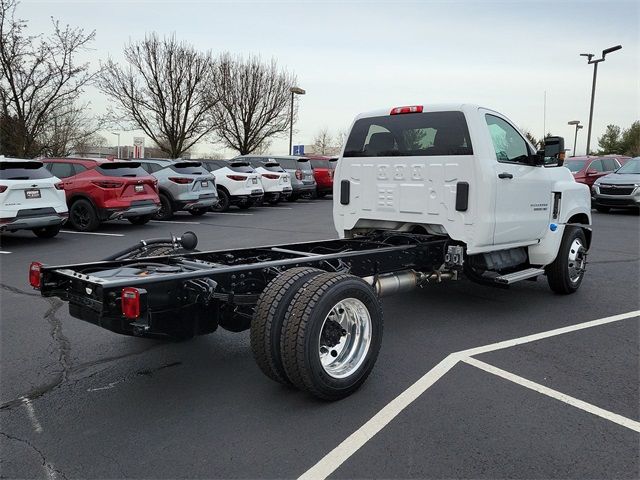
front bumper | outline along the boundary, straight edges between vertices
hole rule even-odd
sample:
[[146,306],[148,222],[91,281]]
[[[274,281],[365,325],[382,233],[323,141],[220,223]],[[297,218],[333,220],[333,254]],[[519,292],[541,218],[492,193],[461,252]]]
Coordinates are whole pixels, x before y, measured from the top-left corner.
[[230,203],[234,205],[242,205],[250,203],[254,203],[260,201],[264,197],[265,193],[263,189],[254,189],[250,194],[246,195],[230,195]]
[[640,208],[640,187],[636,187],[630,194],[615,194],[611,195],[600,193],[600,188],[596,185],[593,186],[591,200],[594,207],[599,206],[615,208]]
[[316,192],[317,184],[313,183],[314,184],[294,184],[293,187],[293,194],[299,195],[306,194],[312,194]]
[[208,209],[218,204],[219,200],[217,195],[211,194],[202,195],[197,199],[184,201],[179,201],[177,205],[178,206],[177,210],[188,210]]
[[49,214],[40,216],[18,217],[7,223],[0,224],[0,232],[5,231],[30,230],[31,229],[57,226],[62,225],[68,220],[68,213],[63,213],[59,214]]

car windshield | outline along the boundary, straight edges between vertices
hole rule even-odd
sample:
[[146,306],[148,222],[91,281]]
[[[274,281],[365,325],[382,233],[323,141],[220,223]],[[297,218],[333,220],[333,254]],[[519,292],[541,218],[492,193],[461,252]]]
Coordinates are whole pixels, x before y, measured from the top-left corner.
[[617,170],[616,173],[621,174],[640,174],[640,157],[630,160]]
[[579,171],[584,167],[586,160],[568,160],[564,162],[564,166],[569,169],[572,173],[575,173]]
[[45,168],[41,162],[32,161],[18,162],[11,161],[13,162],[0,162],[0,179],[7,180],[31,180],[51,178],[52,174]]

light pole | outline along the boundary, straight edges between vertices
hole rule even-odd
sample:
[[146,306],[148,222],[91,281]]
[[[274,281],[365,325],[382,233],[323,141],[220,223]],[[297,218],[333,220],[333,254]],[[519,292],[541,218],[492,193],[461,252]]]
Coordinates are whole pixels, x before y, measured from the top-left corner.
[[604,61],[606,54],[611,53],[618,50],[622,48],[621,44],[613,47],[608,48],[602,51],[602,57],[599,59],[593,60],[594,54],[589,53],[587,54],[580,54],[580,56],[585,56],[588,60],[588,64],[594,64],[592,87],[589,120],[587,138],[586,155],[589,155],[590,147],[590,140],[592,129],[592,122],[594,102],[595,92],[597,73],[597,68],[599,63]]
[[578,130],[583,128],[582,124],[581,126],[579,120],[568,121],[568,125],[575,125],[574,145],[573,150],[573,155],[571,156],[575,157],[576,156],[576,152],[577,136]]
[[121,153],[120,146],[120,133],[118,132],[111,132],[113,135],[117,136],[118,140],[117,147],[117,157],[119,160],[121,156],[120,153]]
[[293,144],[292,143],[293,127],[294,105],[294,97],[297,93],[297,95],[303,95],[307,92],[305,90],[298,87],[290,87],[291,98],[291,102],[290,125],[290,133],[289,154],[292,155],[293,153],[292,148]]

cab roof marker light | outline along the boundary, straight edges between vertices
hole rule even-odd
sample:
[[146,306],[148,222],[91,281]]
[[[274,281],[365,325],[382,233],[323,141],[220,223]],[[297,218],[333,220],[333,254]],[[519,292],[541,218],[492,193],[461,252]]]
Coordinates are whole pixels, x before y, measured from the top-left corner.
[[423,107],[422,105],[418,105],[416,106],[405,106],[393,108],[390,113],[390,115],[402,114],[411,113],[422,113],[423,111]]

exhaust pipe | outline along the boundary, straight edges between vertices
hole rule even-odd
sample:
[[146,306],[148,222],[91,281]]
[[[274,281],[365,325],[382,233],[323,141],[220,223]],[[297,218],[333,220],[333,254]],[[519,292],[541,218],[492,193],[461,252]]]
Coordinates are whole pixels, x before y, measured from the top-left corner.
[[456,279],[456,272],[443,272],[437,271],[429,273],[418,272],[411,270],[407,270],[395,273],[390,273],[374,276],[362,277],[366,282],[373,286],[378,296],[386,296],[398,293],[407,292],[422,286],[430,281],[440,282],[445,279]]

